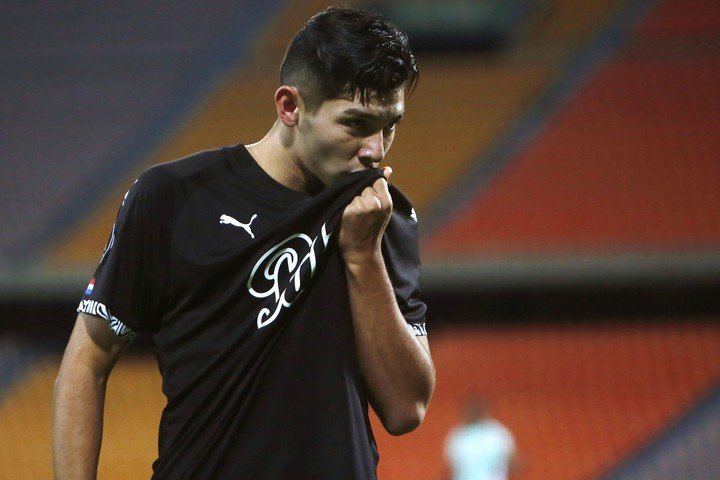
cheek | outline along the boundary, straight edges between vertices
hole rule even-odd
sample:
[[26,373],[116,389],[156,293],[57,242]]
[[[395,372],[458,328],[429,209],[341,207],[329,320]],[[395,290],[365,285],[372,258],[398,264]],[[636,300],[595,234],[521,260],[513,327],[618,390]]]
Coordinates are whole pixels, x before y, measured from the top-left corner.
[[327,134],[318,139],[318,146],[327,159],[331,159],[337,161],[346,161],[355,156],[359,147],[359,143],[355,137],[341,130],[328,130]]
[[333,126],[333,125],[326,122],[316,122],[311,124],[307,136],[312,149],[317,153],[322,153],[326,154],[335,150],[344,142],[343,133]]
[[302,132],[304,138],[301,156],[305,157],[305,161],[314,173],[322,178],[335,175],[340,172],[345,172],[350,167],[360,148],[360,141],[343,126],[329,121],[325,121],[314,118],[304,125]]

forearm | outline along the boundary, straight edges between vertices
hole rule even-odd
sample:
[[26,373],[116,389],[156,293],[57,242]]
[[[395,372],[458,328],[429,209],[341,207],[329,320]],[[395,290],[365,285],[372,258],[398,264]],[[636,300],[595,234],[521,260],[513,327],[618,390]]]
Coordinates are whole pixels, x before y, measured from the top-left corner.
[[53,461],[56,480],[83,480],[96,478],[102,434],[103,412],[106,384],[111,371],[128,344],[109,329],[106,320],[81,313],[78,316],[63,358],[55,385],[53,412]]
[[350,302],[354,326],[359,362],[373,406],[389,432],[395,434],[405,433],[417,427],[422,420],[434,388],[435,374],[429,351],[409,329],[397,305],[392,285],[388,276],[382,256],[379,251],[375,254],[357,262],[346,262],[346,269]]
[[102,433],[103,413],[106,380],[86,367],[69,365],[70,362],[63,362],[55,386],[53,425],[53,461],[56,480],[96,479]]

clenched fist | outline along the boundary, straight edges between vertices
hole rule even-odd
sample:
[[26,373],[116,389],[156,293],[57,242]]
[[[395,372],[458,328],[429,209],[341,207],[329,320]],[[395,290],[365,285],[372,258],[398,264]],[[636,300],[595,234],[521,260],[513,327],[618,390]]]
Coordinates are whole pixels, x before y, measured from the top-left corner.
[[345,209],[342,216],[339,243],[346,265],[358,264],[381,255],[381,242],[383,234],[391,216],[393,205],[387,182],[392,172],[392,168],[385,166],[383,170],[384,178],[377,179],[372,185],[365,188]]

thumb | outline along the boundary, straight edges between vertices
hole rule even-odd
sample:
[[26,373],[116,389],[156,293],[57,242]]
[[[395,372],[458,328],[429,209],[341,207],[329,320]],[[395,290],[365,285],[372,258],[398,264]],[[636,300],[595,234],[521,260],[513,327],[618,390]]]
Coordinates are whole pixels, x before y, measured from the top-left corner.
[[385,166],[383,167],[382,168],[382,172],[386,180],[389,180],[390,177],[393,172],[392,168],[389,166]]

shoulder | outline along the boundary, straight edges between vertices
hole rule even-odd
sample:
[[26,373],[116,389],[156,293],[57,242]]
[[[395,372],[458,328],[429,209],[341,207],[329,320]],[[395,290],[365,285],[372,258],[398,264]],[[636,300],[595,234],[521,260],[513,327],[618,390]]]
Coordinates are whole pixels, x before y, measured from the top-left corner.
[[218,148],[214,149],[200,151],[179,159],[156,165],[147,170],[145,173],[162,181],[173,182],[189,181],[195,178],[216,174],[228,168],[227,161],[228,155],[227,148]]
[[390,184],[389,189],[393,203],[393,212],[388,227],[392,235],[399,235],[402,240],[413,239],[417,242],[418,232],[418,218],[413,205],[409,198],[398,188]]
[[462,448],[468,438],[468,430],[463,426],[457,426],[452,428],[448,434],[445,441],[445,448],[448,453],[451,453],[458,450]]
[[390,185],[389,191],[393,200],[393,210],[384,234],[384,242],[389,250],[395,258],[417,266],[419,263],[419,234],[416,214],[413,206],[409,199],[395,186]]
[[510,430],[503,424],[497,420],[493,419],[488,421],[488,426],[490,431],[497,437],[508,443],[513,443],[513,436]]
[[201,151],[179,159],[155,165],[144,171],[135,182],[128,193],[143,196],[164,196],[178,194],[192,190],[194,186],[205,183],[215,177],[221,175],[227,164],[226,160],[227,156],[225,147]]
[[417,218],[414,207],[409,199],[394,185],[390,185],[389,191],[393,200],[393,209],[392,214],[384,235],[384,239],[387,247],[398,260],[403,260],[407,263],[419,266],[419,234]]
[[392,184],[389,184],[389,190],[393,203],[393,211],[397,213],[404,218],[410,219],[413,223],[417,223],[417,216],[413,205],[411,201],[399,188]]

